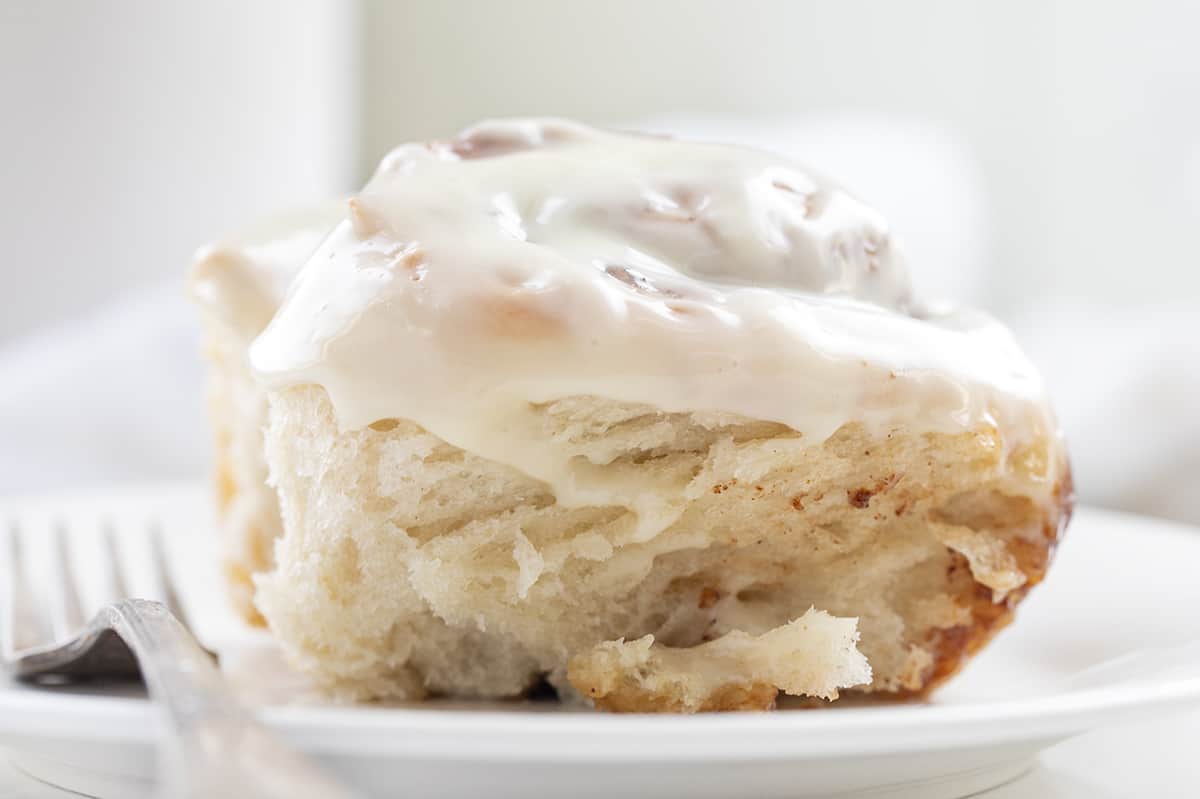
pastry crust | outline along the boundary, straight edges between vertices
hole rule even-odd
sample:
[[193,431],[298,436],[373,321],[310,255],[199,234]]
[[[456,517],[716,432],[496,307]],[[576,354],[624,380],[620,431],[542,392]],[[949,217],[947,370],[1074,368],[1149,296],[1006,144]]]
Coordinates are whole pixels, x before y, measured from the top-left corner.
[[253,575],[271,569],[274,543],[282,531],[276,494],[267,484],[267,468],[263,453],[263,430],[267,422],[267,403],[265,391],[257,384],[245,363],[246,342],[217,324],[209,324],[206,351],[210,366],[208,385],[208,411],[213,432],[215,505],[221,537],[221,564],[229,598],[236,611],[250,624],[260,626],[265,623],[253,603]]
[[263,331],[277,310],[288,283],[340,213],[338,208],[320,207],[293,212],[266,222],[239,239],[202,248],[195,256],[189,276],[189,290],[201,313],[204,355],[208,363],[207,402],[214,447],[213,485],[223,572],[232,605],[247,622],[260,626],[264,622],[254,606],[252,576],[272,567],[274,542],[282,532],[276,493],[266,484],[267,472],[263,443],[268,408],[266,391],[251,370],[247,352],[254,338]]

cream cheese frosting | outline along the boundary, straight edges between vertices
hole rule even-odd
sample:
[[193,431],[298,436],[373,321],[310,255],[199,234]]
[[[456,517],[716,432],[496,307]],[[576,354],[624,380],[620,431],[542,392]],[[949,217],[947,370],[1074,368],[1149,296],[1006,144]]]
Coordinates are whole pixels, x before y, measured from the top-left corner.
[[620,504],[638,511],[646,535],[668,523],[671,513],[652,486],[617,479],[568,456],[539,426],[538,404],[586,394],[673,411],[739,415],[786,424],[816,444],[848,422],[944,433],[992,427],[1005,447],[1054,432],[1039,376],[1002,326],[979,312],[927,308],[914,303],[904,257],[880,215],[826,178],[778,157],[750,149],[599,130],[555,119],[484,122],[445,142],[405,145],[390,153],[300,273],[275,317],[251,348],[251,365],[271,387],[314,383],[327,389],[342,429],[360,428],[387,417],[412,420],[458,448],[513,466],[550,484],[565,504]]
[[279,307],[289,286],[304,263],[342,216],[341,208],[327,204],[281,214],[225,241],[204,246],[195,254],[188,278],[189,294],[210,318],[220,321],[240,337],[248,341],[264,328]]

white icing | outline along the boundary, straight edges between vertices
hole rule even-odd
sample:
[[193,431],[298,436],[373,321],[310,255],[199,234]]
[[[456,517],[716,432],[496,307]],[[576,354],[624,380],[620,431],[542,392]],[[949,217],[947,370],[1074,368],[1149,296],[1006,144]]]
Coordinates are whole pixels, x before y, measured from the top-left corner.
[[342,207],[325,206],[291,212],[274,218],[228,240],[203,247],[195,254],[189,276],[189,292],[207,316],[224,324],[235,334],[248,341],[262,331],[278,308],[296,274],[342,215]]
[[382,418],[409,418],[457,447],[513,466],[547,482],[565,504],[622,504],[639,511],[647,535],[674,514],[645,483],[622,484],[577,461],[542,431],[529,406],[573,395],[593,395],[675,411],[716,411],[781,422],[818,443],[848,421],[929,431],[957,431],[986,425],[998,427],[1006,444],[1054,431],[1039,378],[1004,328],[978,312],[915,310],[903,257],[878,214],[826,179],[776,157],[747,149],[600,131],[557,119],[482,123],[447,143],[405,145],[390,153],[339,224],[306,264],[282,307],[251,350],[252,365],[271,386],[317,383],[327,390],[343,429],[360,428]]

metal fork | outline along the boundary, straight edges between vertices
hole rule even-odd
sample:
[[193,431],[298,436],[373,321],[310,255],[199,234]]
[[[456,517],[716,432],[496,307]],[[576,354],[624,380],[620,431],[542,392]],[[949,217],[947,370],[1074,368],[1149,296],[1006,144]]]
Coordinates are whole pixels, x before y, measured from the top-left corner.
[[79,584],[71,568],[70,539],[63,523],[53,527],[48,579],[41,580],[42,593],[35,592],[19,526],[12,522],[0,535],[0,662],[17,679],[42,684],[88,679],[135,679],[140,676],[165,717],[159,755],[160,791],[164,797],[253,797],[257,799],[339,799],[353,795],[263,728],[234,696],[212,659],[181,621],[184,617],[165,559],[161,531],[151,530],[152,568],[162,601],[130,598],[112,527],[105,528],[100,569],[106,603],[90,622],[84,621]]

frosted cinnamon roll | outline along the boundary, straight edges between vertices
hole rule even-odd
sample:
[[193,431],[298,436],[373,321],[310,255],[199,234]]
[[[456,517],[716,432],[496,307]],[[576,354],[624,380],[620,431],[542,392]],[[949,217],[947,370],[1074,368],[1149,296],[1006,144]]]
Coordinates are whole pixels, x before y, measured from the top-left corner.
[[902,253],[879,214],[822,176],[778,157],[742,148],[603,131],[558,119],[485,122],[448,141],[407,145],[390,153],[304,267],[277,313],[250,349],[250,364],[270,396],[264,455],[283,518],[272,569],[257,580],[256,604],[294,663],[333,693],[359,697],[518,696],[544,679],[565,696],[622,712],[768,709],[783,694],[832,700],[848,692],[907,696],[930,691],[1008,621],[1016,604],[1043,576],[1072,504],[1066,453],[1041,382],[1006,330],[981,313],[925,306],[914,299]]

